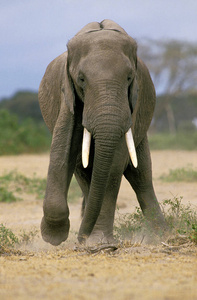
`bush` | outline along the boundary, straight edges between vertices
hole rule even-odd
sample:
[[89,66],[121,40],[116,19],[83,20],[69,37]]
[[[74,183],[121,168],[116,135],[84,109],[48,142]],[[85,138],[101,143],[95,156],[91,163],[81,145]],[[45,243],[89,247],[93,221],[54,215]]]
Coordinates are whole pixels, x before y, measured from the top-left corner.
[[33,119],[37,122],[43,121],[43,120],[38,100],[38,93],[30,91],[20,91],[16,93],[12,96],[13,97],[3,99],[0,102],[0,109],[5,109],[9,111],[9,112],[17,115],[20,121],[29,118],[29,117]]
[[[0,254],[1,256],[1,252],[4,253],[8,253],[7,248],[14,248],[16,245],[27,244],[31,243],[38,234],[38,230],[34,229],[33,229],[28,232],[27,232],[23,230],[20,234],[21,235],[15,235],[12,230],[8,228],[3,224],[1,222],[0,227]],[[2,251],[1,250],[2,248]]]
[[[3,198],[12,199],[11,195],[12,196],[17,200],[13,194],[14,193],[19,193],[24,192],[30,194],[34,194],[38,200],[44,198],[44,195],[46,187],[46,179],[38,178],[35,176],[32,178],[27,177],[15,171],[11,171],[11,172],[5,174],[1,176],[0,177],[1,185],[3,186],[0,188],[4,191],[3,195],[8,196]],[[10,202],[15,201],[13,200],[11,201],[7,201],[5,202]],[[13,191],[13,193],[8,191],[11,190]],[[8,195],[11,194],[10,196]]]
[[12,114],[5,110],[0,110],[0,155],[17,154],[27,152],[41,152],[45,151],[49,149],[51,139],[48,131],[44,123],[37,123],[31,119],[26,119],[20,123],[16,115]]
[[173,233],[178,233],[182,235],[185,235],[191,240],[197,244],[197,213],[191,205],[192,204],[184,205],[181,203],[182,199],[182,197],[178,198],[174,196],[174,199],[168,199],[163,201],[162,204],[163,209],[166,221],[168,225],[172,232]]
[[[188,240],[190,240],[197,244],[197,213],[194,209],[190,204],[184,205],[181,203],[182,197],[179,198],[175,197],[176,198],[164,200],[161,204],[162,209],[167,223],[170,231],[169,233],[176,235],[177,233],[182,235],[184,234]],[[115,235],[117,239],[122,240],[127,239],[131,240],[140,233],[144,233],[145,236],[148,229],[151,234],[151,228],[147,228],[149,225],[144,217],[140,208],[136,207],[135,213],[131,214],[120,215],[116,220],[114,228]]]
[[0,187],[0,202],[8,202],[6,203],[14,202],[18,200],[19,199],[15,197],[13,193],[9,191],[4,187]]
[[0,246],[9,247],[14,247],[14,245],[19,243],[18,237],[12,232],[13,231],[7,228],[2,224],[0,224]]
[[[20,199],[14,196],[14,193],[19,193],[24,192],[30,194],[34,194],[37,199],[43,199],[45,194],[46,186],[47,181],[46,178],[42,178],[36,177],[34,174],[33,178],[28,177],[15,171],[11,171],[11,172],[3,174],[0,178],[1,185],[0,190],[0,202],[12,202]],[[73,177],[69,188],[68,197],[68,201],[73,203],[78,201],[81,197],[81,191],[77,182],[74,176]]]
[[171,169],[168,174],[165,174],[160,177],[160,179],[166,182],[173,182],[178,181],[178,182],[182,181],[187,182],[193,182],[197,181],[197,171],[191,168],[192,167],[188,167],[186,168],[178,168],[173,170]]
[[166,149],[173,150],[197,150],[197,131],[192,132],[192,131],[187,133],[183,132],[180,132],[175,135],[166,133],[160,134],[153,134],[149,136],[149,144],[151,149],[154,150],[168,150]]

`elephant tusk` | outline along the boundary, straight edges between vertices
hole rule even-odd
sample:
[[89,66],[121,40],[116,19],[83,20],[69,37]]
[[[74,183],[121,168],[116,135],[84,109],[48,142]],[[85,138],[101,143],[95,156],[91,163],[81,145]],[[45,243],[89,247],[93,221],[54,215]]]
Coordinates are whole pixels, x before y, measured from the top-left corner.
[[83,137],[82,148],[82,163],[84,168],[86,168],[88,166],[89,160],[90,145],[91,141],[91,135],[85,127],[84,129]]
[[137,158],[134,142],[132,133],[131,129],[131,127],[125,135],[127,145],[130,157],[134,167],[137,168],[138,163]]

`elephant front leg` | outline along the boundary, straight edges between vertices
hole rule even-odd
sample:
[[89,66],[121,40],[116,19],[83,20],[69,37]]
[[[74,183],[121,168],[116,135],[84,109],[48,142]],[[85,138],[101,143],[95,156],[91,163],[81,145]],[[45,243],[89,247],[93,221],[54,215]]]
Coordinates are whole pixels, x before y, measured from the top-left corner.
[[44,215],[41,224],[41,233],[44,240],[54,245],[58,245],[67,239],[70,225],[69,218],[69,209],[67,203],[67,193],[74,170],[77,153],[77,149],[75,141],[78,137],[76,133],[76,138],[72,139],[73,129],[73,118],[70,116],[64,103],[63,104],[53,132],[53,136],[50,155],[50,161],[47,180],[47,185],[43,208]]
[[47,187],[43,207],[44,216],[43,216],[41,224],[41,232],[43,239],[51,244],[56,246],[67,239],[69,231],[70,226],[69,217],[69,210],[66,197],[67,197],[66,189],[65,185],[66,181],[65,175],[63,175],[60,169],[56,165],[52,167],[50,163],[47,182]]
[[147,138],[146,136],[137,148],[138,166],[136,169],[130,164],[127,168],[124,174],[127,180],[128,180],[135,192],[142,211],[152,228],[158,232],[162,229],[166,229],[167,227],[165,219],[163,215],[155,194],[152,182],[152,173],[151,160]]

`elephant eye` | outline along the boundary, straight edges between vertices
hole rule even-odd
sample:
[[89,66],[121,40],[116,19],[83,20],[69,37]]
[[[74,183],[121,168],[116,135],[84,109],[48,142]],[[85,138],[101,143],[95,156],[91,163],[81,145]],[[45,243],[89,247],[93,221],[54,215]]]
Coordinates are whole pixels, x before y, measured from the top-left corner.
[[84,85],[85,79],[83,74],[81,72],[78,76],[78,83],[82,88]]
[[133,74],[130,73],[127,77],[127,80],[130,84],[133,78]]
[[132,82],[134,78],[133,74],[129,74],[127,78],[127,80],[129,84],[129,86]]

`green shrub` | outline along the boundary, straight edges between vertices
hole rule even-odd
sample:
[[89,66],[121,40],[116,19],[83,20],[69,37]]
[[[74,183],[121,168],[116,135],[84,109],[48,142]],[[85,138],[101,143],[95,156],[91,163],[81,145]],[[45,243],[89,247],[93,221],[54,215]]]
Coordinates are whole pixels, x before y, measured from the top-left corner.
[[15,197],[13,193],[9,191],[4,187],[0,187],[0,202],[8,202],[6,203],[14,202],[18,200],[19,199]]
[[[0,190],[0,202],[2,202],[4,198],[4,202],[10,202],[15,201],[20,198],[18,198],[14,197],[14,193],[18,193],[25,192],[29,194],[33,194],[35,195],[37,199],[43,199],[45,194],[46,186],[46,182],[47,182],[46,178],[42,178],[36,177],[34,174],[33,178],[30,178],[21,174],[16,171],[12,171],[10,172],[5,174],[1,176],[0,177],[0,181],[2,186]],[[73,176],[70,186],[68,194],[68,201],[71,202],[77,202],[81,196],[81,191],[75,178]],[[13,192],[9,192],[10,188]]]
[[191,235],[193,231],[193,227],[197,226],[197,213],[191,205],[192,204],[184,205],[181,203],[182,199],[182,197],[178,198],[174,196],[174,199],[168,199],[163,201],[162,203],[162,207],[164,212],[165,218],[169,227],[173,232],[177,232],[181,234],[185,234],[189,236]]
[[2,185],[4,189],[12,189],[14,194],[16,192],[18,193],[25,192],[29,194],[35,194],[36,198],[40,199],[44,197],[44,193],[46,188],[46,179],[38,178],[35,176],[32,178],[27,177],[15,171],[11,171],[11,172],[5,174],[0,177],[1,185]]
[[32,243],[34,239],[38,234],[38,230],[37,229],[33,229],[31,230],[28,232],[27,233],[24,229],[20,234],[19,239],[19,243],[21,244],[25,243],[26,244]]
[[[164,200],[161,204],[162,209],[167,223],[171,234],[177,234],[186,235],[186,237],[196,243],[197,243],[197,213],[194,209],[190,204],[184,206],[181,202],[183,197],[178,198],[176,197],[172,199]],[[135,212],[131,214],[119,215],[115,222],[114,231],[116,238],[123,240],[129,238],[130,240],[134,237],[139,233],[146,232],[148,223],[144,217],[140,208],[136,207]]]
[[[16,245],[27,244],[31,243],[38,234],[38,230],[34,229],[33,229],[28,232],[24,231],[24,230],[17,236],[15,235],[11,229],[7,228],[4,224],[0,224],[0,247],[11,248],[15,247]],[[1,254],[1,250],[0,252]]]
[[49,134],[44,123],[37,123],[31,119],[25,119],[20,123],[16,115],[12,114],[5,110],[0,110],[0,155],[17,154],[27,152],[41,152],[45,151],[49,149],[51,139]]
[[186,167],[188,168],[178,168],[173,170],[171,169],[168,174],[165,174],[160,177],[161,180],[168,182],[182,181],[187,182],[193,182],[197,181],[197,171],[195,170],[191,167]]
[[154,150],[168,150],[166,149],[173,150],[178,150],[176,149],[183,150],[197,150],[197,130],[193,132],[192,131],[187,133],[183,132],[179,132],[175,135],[169,134],[168,133],[156,134],[149,135],[149,144],[151,149]]
[[0,224],[0,246],[9,247],[14,247],[16,243],[17,245],[19,242],[18,237],[13,233],[11,229],[7,228],[2,224]]
[[117,217],[114,226],[114,234],[116,238],[116,239],[120,239],[122,240],[127,239],[131,240],[137,234],[142,231],[145,226],[146,221],[144,217],[140,208],[138,207],[136,207],[134,213],[130,214],[129,213],[125,214],[119,214],[118,212],[118,219]]

